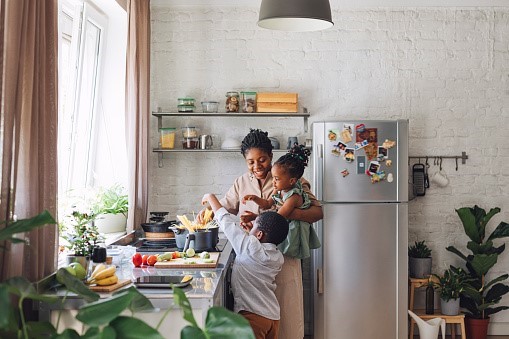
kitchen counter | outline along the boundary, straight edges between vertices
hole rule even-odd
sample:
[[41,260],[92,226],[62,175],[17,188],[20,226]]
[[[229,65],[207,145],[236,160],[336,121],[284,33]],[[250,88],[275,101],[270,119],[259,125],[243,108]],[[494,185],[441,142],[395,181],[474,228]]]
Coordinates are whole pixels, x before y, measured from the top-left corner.
[[[204,325],[208,308],[215,306],[232,307],[232,299],[229,289],[229,281],[230,267],[234,257],[231,245],[227,243],[220,255],[217,268],[211,269],[158,269],[151,267],[134,268],[130,261],[123,261],[116,271],[120,279],[130,279],[134,281],[137,277],[151,275],[193,275],[193,280],[189,286],[182,288],[190,302],[196,320],[200,327]],[[138,288],[152,303],[157,310],[149,313],[138,313],[134,315],[155,328],[167,308],[172,308],[159,330],[166,338],[180,338],[180,330],[189,323],[183,320],[180,308],[173,306],[173,291],[168,288]],[[36,304],[39,309],[40,320],[50,320],[55,324],[60,312],[59,333],[65,328],[71,327],[82,333],[82,324],[74,319],[78,308],[86,303],[83,299],[63,289],[54,291],[48,291],[48,294],[63,297],[68,293],[61,303],[49,304],[40,302]],[[101,298],[109,298],[112,293],[99,293]],[[122,288],[127,288],[134,285],[130,284]]]

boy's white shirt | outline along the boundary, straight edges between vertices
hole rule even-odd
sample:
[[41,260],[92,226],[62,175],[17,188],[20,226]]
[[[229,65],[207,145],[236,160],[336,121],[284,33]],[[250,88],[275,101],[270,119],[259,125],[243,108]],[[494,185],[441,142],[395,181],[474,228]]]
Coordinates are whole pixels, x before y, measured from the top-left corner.
[[215,212],[215,218],[234,249],[236,256],[232,272],[232,288],[235,301],[234,304],[234,311],[237,312],[243,310],[251,312],[273,320],[280,320],[280,307],[275,295],[276,284],[274,279],[280,271],[284,261],[282,253],[278,250],[276,245],[271,243],[262,243],[254,236],[247,233],[235,222],[235,218],[223,207]]

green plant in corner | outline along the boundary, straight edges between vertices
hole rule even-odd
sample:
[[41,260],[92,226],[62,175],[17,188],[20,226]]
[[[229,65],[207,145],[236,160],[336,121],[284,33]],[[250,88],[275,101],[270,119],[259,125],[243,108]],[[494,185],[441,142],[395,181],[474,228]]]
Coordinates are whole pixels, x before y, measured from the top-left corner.
[[430,258],[431,256],[431,251],[425,243],[425,240],[421,240],[423,241],[417,242],[416,240],[414,245],[409,246],[408,251],[408,253],[409,257],[416,258]]
[[470,279],[461,295],[461,306],[467,310],[467,316],[476,319],[488,319],[490,315],[509,309],[509,306],[496,306],[501,300],[503,295],[509,292],[509,286],[501,282],[508,278],[509,274],[503,274],[489,281],[487,279],[487,275],[490,270],[497,262],[498,257],[505,249],[505,244],[496,247],[493,241],[497,239],[505,238],[509,236],[509,224],[501,221],[490,235],[486,237],[486,227],[491,218],[501,211],[499,207],[493,208],[488,212],[476,205],[472,208],[466,207],[458,209],[456,211],[462,222],[464,230],[470,241],[467,242],[467,248],[471,253],[466,255],[453,246],[450,246],[445,249],[455,254],[464,260]]

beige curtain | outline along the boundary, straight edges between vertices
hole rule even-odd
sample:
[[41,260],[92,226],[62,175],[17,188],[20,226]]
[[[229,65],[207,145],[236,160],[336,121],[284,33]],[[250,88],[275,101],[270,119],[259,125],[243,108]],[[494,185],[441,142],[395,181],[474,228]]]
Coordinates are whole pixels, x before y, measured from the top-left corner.
[[[55,218],[57,213],[57,115],[58,111],[57,94],[57,29],[58,7],[57,0],[0,0],[1,76],[1,106],[0,116],[2,163],[0,218],[5,221],[12,213],[20,219],[31,217],[47,209]],[[29,244],[9,246],[8,251],[0,252],[0,281],[12,276],[23,275],[33,282],[55,271],[57,231],[56,225],[50,225],[25,235]]]
[[148,152],[150,96],[149,86],[150,76],[150,1],[146,0],[127,0],[128,22],[127,60],[126,71],[126,131],[128,162],[129,209],[127,231],[139,228],[141,223],[145,222],[147,216],[148,194]]

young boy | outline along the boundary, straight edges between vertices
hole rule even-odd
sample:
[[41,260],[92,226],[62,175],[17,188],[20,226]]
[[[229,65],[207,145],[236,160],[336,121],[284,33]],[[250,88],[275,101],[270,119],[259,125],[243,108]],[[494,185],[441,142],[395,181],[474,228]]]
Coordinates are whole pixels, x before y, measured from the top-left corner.
[[254,220],[253,227],[248,234],[239,226],[235,222],[233,217],[220,203],[216,196],[212,194],[206,194],[202,199],[202,204],[209,204],[214,212],[215,218],[231,244],[236,254],[236,258],[232,270],[232,287],[234,298],[234,310],[246,318],[249,322],[257,339],[278,339],[280,308],[275,295],[275,278],[281,269],[284,261],[282,253],[277,249],[277,245],[281,243],[287,236],[289,227],[286,219],[278,213],[270,211],[261,214]]

